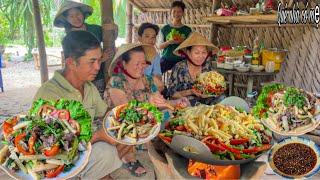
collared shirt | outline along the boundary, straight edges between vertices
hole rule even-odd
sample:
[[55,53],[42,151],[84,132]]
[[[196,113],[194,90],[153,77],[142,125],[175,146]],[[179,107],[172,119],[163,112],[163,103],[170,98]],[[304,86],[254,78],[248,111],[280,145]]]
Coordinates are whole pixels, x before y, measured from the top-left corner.
[[144,74],[148,76],[160,75],[161,77],[162,73],[161,71],[160,62],[161,58],[159,54],[157,54],[153,60],[150,66],[149,66],[145,69]]
[[62,74],[62,70],[58,71],[55,71],[53,78],[52,78],[40,87],[34,98],[34,100],[41,98],[48,100],[57,100],[62,98],[71,100],[75,100],[81,102],[90,115],[92,119],[99,117],[103,117],[107,110],[107,105],[100,96],[98,91],[94,85],[90,82],[86,82],[84,85],[84,97],[82,97],[80,91],[74,88],[65,78]]

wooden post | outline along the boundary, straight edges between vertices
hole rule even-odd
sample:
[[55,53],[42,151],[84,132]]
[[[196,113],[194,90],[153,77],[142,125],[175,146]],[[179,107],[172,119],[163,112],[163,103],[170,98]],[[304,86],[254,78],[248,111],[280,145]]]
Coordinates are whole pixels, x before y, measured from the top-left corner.
[[211,25],[211,29],[210,40],[214,45],[219,46],[218,37],[218,25],[216,25],[212,23]]
[[132,38],[133,32],[132,34],[133,28],[133,21],[132,23],[133,19],[132,15],[133,13],[133,8],[132,4],[128,1],[127,0],[126,7],[126,13],[127,17],[126,22],[127,20],[127,24],[126,31],[127,29],[126,36],[126,42],[128,43],[132,43]]
[[39,4],[38,0],[32,0],[33,4],[34,20],[35,25],[36,29],[37,37],[38,49],[40,57],[40,65],[41,83],[42,83],[46,82],[48,79],[48,75],[47,60],[45,46],[44,38],[40,12]]
[[[114,56],[115,50],[115,41],[117,37],[117,27],[114,23],[113,14],[113,5],[112,0],[100,0],[101,9],[102,15],[102,20],[103,40],[103,48],[104,50],[109,49],[113,49],[113,54]],[[113,56],[111,58],[106,60],[105,69],[105,81],[107,82],[109,80],[108,69],[113,58]]]

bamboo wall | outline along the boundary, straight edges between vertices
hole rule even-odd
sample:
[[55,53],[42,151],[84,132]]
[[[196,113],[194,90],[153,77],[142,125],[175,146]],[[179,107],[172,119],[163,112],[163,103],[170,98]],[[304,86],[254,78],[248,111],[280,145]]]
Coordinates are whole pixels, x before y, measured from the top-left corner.
[[[189,25],[192,29],[192,30],[200,32],[200,33],[209,38],[210,32],[210,23],[206,22],[201,19],[201,17],[211,15],[212,13],[211,7],[206,7],[194,9],[186,9],[184,18],[183,18],[182,22],[185,24]],[[133,24],[135,24],[133,35],[133,42],[137,42],[137,31],[138,25],[139,25],[144,22],[148,22],[156,24],[158,24],[160,27],[170,22],[170,16],[169,11],[164,11],[160,12],[150,12],[142,13],[138,15],[135,15],[133,19]]]
[[[277,81],[313,92],[320,92],[320,30],[310,26],[290,26],[282,27],[265,25],[257,26],[218,26],[218,45],[230,45],[234,46],[241,45],[252,47],[254,39],[257,36],[264,40],[266,48],[275,47],[280,48],[284,48],[289,50],[286,61],[283,64],[281,71],[276,76],[274,80]],[[211,14],[211,6],[194,9],[187,9],[183,22],[190,25],[194,31],[198,31],[209,39],[211,32],[210,24],[201,20],[201,16],[207,16]],[[149,22],[157,24],[161,26],[169,22],[169,11],[163,11],[161,12],[147,12],[138,16],[134,16],[133,22],[136,26],[133,33],[134,34],[133,41],[137,42],[137,25],[143,22]],[[245,96],[245,88],[238,87],[235,91],[236,95],[243,97]],[[239,77],[235,80],[246,84],[246,77]],[[255,85],[260,82],[255,81]]]

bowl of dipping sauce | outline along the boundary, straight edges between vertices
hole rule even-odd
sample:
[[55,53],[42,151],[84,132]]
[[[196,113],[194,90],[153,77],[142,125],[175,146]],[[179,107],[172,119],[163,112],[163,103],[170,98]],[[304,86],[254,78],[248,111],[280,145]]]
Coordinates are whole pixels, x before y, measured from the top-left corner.
[[299,137],[293,137],[284,139],[278,143],[274,144],[268,155],[268,163],[272,170],[278,175],[287,178],[294,179],[309,178],[314,175],[319,171],[320,167],[320,158],[319,160],[320,151],[319,147],[312,141],[308,139]]

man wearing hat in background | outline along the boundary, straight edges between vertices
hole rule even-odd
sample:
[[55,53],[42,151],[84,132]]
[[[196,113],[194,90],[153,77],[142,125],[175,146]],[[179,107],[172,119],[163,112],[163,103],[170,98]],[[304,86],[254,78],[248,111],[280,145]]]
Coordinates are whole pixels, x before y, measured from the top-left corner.
[[[94,80],[99,72],[102,54],[99,41],[90,33],[86,31],[72,31],[65,36],[62,42],[63,49],[66,60],[66,65],[64,69],[59,71],[55,71],[53,78],[52,78],[40,87],[34,99],[42,98],[46,100],[57,100],[61,98],[80,101],[93,119],[104,117],[108,107],[99,95],[99,93],[95,87],[90,81]],[[122,163],[119,157],[114,141],[107,137],[102,129],[98,129],[96,124],[93,123],[94,129],[94,134],[91,141],[93,145],[91,154],[87,166],[80,172],[79,177],[85,179],[108,179],[110,173],[121,167]]]
[[[93,7],[77,2],[66,0],[61,6],[54,20],[54,26],[59,27],[64,27],[67,34],[72,31],[82,30],[87,31],[93,34],[101,44],[103,40],[103,35],[101,26],[92,24],[85,23],[85,19],[90,16],[93,12]],[[105,71],[104,73],[105,66],[105,62],[101,62],[101,67],[96,77],[93,81],[99,92],[102,98],[105,87]],[[103,55],[103,59],[110,59],[113,54],[113,49],[107,49]]]

